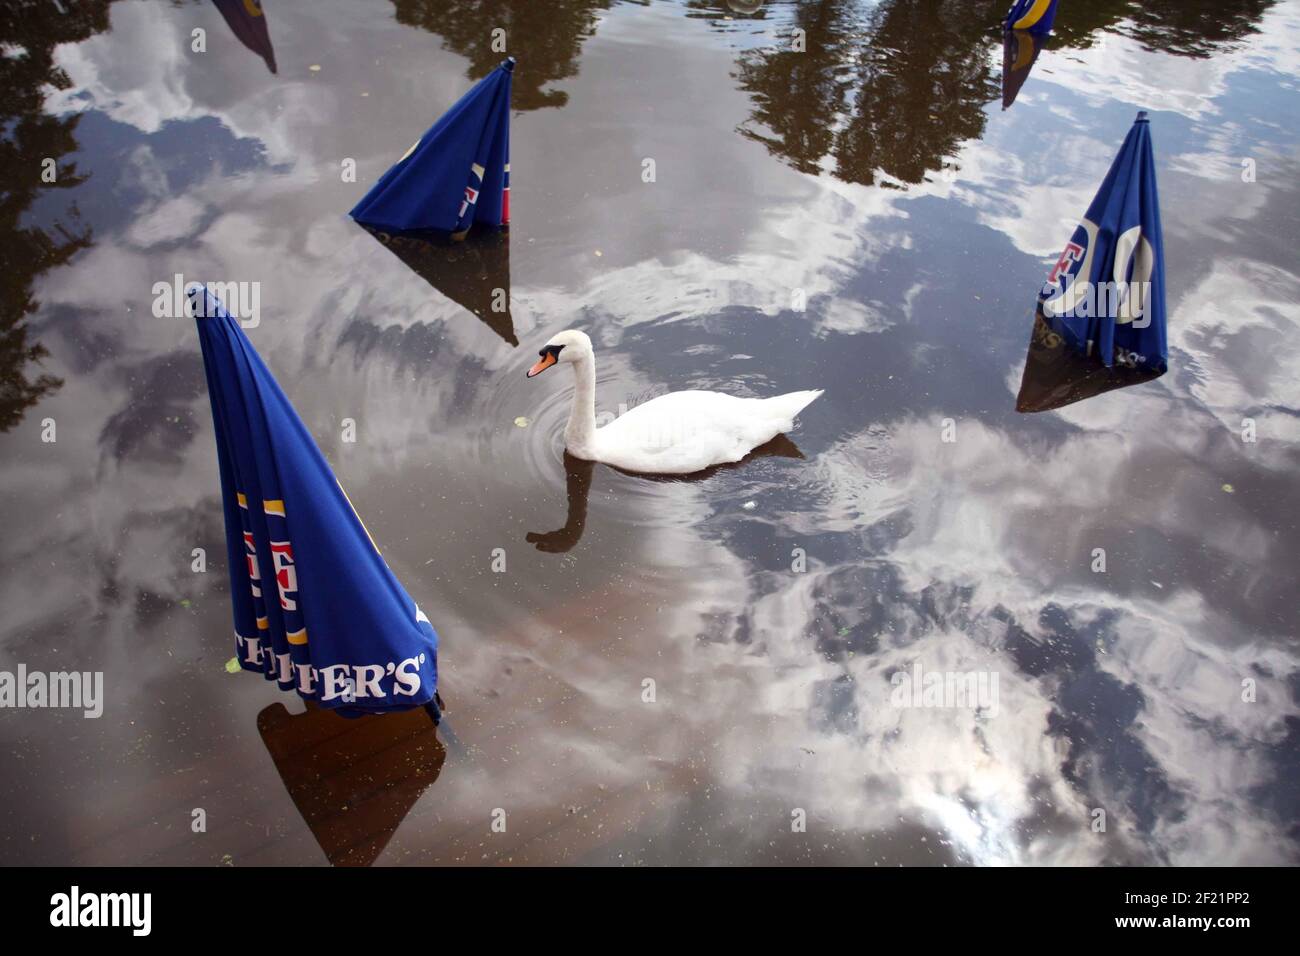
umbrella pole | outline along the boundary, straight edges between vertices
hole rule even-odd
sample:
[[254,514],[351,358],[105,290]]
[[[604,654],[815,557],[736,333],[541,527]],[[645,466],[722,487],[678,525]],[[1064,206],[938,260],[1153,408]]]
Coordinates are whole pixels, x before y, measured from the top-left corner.
[[448,749],[458,757],[468,757],[468,751],[445,718],[444,714],[445,706],[439,694],[435,690],[435,698],[423,706],[431,718],[437,730],[439,738],[443,740]]
[[445,705],[439,693],[435,691],[434,698],[423,706],[431,718],[435,726],[441,724]]

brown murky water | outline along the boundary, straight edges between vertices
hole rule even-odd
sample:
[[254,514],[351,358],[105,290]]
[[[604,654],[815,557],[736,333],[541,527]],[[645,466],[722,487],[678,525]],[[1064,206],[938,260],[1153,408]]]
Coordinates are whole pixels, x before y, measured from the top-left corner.
[[[7,863],[1131,863],[1270,863],[1300,859],[1296,531],[1300,441],[1298,221],[1300,6],[1295,0],[1064,0],[1053,39],[1009,110],[1002,110],[1001,1],[599,2],[592,0],[264,0],[276,70],[237,40],[212,2],[10,2],[0,16],[2,325],[0,388],[0,669],[104,671],[104,714],[0,709],[0,861]],[[260,282],[260,325],[248,332],[320,443],[390,564],[438,628],[453,740],[436,738],[422,713],[347,724],[224,664],[233,654],[224,566],[192,571],[192,549],[223,553],[211,419],[192,319],[154,317],[152,286],[174,277]],[[1039,416],[1014,412],[1037,289],[1139,109],[1150,110],[1158,161],[1170,289],[1170,374]],[[596,340],[600,412],[670,389],[706,387],[753,395],[825,387],[785,446],[697,481],[650,481],[563,458],[568,379],[522,375],[547,337],[574,325]],[[511,235],[437,253],[385,245],[347,219],[345,210],[442,110],[500,59],[490,40],[499,25],[516,57]],[[994,707],[898,707],[891,678],[920,668],[997,677]],[[510,315],[492,314],[483,289],[509,284]],[[39,182],[44,158],[57,160],[57,186]]]

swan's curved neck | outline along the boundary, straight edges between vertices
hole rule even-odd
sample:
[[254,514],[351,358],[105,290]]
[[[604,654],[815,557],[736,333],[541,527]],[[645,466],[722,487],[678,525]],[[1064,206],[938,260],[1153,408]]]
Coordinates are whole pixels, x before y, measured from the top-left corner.
[[595,426],[595,385],[594,356],[586,355],[573,363],[575,389],[570,415],[565,434],[566,445],[570,452],[579,458],[589,458],[594,454]]

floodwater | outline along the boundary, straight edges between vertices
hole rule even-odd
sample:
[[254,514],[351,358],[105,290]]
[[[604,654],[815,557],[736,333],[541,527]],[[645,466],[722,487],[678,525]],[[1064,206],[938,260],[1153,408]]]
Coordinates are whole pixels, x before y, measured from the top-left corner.
[[[245,46],[210,0],[27,0],[0,16],[3,326],[0,377],[0,669],[103,671],[104,713],[0,709],[0,863],[424,864],[428,863],[1265,864],[1300,860],[1300,660],[1297,647],[1300,373],[1300,4],[1294,0],[1063,0],[1054,37],[1004,111],[999,0],[648,0],[263,0],[273,53]],[[224,665],[234,655],[211,419],[193,319],[154,315],[154,283],[197,280],[260,282],[259,323],[247,331],[320,444],[390,565],[436,626],[452,740],[417,713],[347,723]],[[1037,292],[1139,109],[1149,110],[1160,180],[1169,288],[1171,370],[1165,377],[1037,415],[1014,411]],[[647,480],[563,457],[569,372],[524,379],[542,343],[571,326],[596,342],[599,413],[682,387],[751,395],[825,387],[777,452],[693,481]],[[495,26],[515,57],[511,233],[435,251],[384,245],[345,213],[446,107],[497,63]],[[980,708],[895,694],[920,673],[973,674],[995,693]],[[491,312],[488,288],[509,288],[509,314]]]

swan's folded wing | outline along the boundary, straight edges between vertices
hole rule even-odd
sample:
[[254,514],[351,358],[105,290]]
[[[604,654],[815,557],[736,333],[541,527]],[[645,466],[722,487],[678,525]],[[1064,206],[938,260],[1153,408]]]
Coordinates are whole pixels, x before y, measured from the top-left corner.
[[822,393],[818,391],[797,392],[768,399],[742,398],[709,391],[685,391],[666,394],[630,410],[595,433],[599,460],[627,470],[658,474],[688,474],[714,465],[739,461],[752,450],[791,428],[796,413]]

